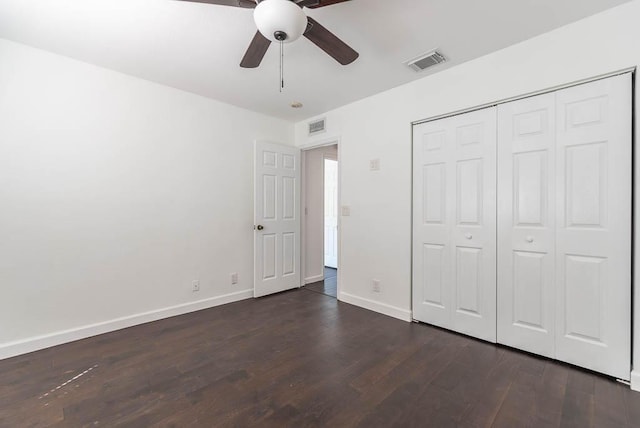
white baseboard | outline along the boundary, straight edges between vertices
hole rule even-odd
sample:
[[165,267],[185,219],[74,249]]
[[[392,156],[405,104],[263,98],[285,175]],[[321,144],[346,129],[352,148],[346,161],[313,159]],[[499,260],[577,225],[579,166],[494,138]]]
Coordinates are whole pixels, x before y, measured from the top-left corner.
[[146,312],[132,315],[111,320],[25,339],[17,341],[0,344],[0,360],[58,345],[141,324],[205,309],[253,297],[253,288],[223,295]]
[[640,370],[633,370],[631,373],[631,379],[630,381],[631,385],[631,389],[634,391],[640,392]]
[[412,317],[411,311],[375,301],[343,292],[339,292],[339,299],[340,301],[354,305],[389,316],[411,323]]
[[316,282],[324,280],[324,276],[322,273],[321,275],[311,276],[313,277],[308,277],[304,279],[304,283],[305,285]]

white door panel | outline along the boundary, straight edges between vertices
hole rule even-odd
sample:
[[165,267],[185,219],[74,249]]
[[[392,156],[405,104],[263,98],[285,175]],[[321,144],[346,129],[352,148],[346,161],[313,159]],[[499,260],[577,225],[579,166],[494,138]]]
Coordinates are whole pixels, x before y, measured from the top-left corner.
[[413,307],[415,319],[495,342],[495,125],[495,109],[491,108],[419,125],[414,128],[414,235]]
[[451,141],[447,141],[450,120],[446,119],[427,123],[414,127],[414,180],[413,275],[413,315],[415,319],[445,328],[451,328],[452,266],[451,217],[453,213],[449,193],[453,190],[450,171],[452,170],[450,149]]
[[556,241],[557,325],[556,346],[558,359],[627,380],[630,376],[631,304],[631,76],[627,74],[567,89],[557,92],[557,133],[556,204],[557,237]]
[[555,277],[554,272],[555,210],[555,182],[553,178],[555,170],[555,94],[551,93],[498,105],[498,229],[497,334],[498,342],[531,352],[553,358],[555,354]]
[[300,160],[299,149],[293,147],[261,142],[255,142],[255,196],[254,200],[255,220],[254,273],[254,295],[257,297],[293,288],[300,286],[300,184]]
[[452,223],[454,251],[453,262],[454,266],[452,328],[457,331],[492,342],[496,341],[496,188],[496,108],[489,108],[457,116],[451,118],[451,125],[453,145],[452,161],[455,161],[455,176],[451,178],[455,185],[455,198],[451,205],[455,212]]

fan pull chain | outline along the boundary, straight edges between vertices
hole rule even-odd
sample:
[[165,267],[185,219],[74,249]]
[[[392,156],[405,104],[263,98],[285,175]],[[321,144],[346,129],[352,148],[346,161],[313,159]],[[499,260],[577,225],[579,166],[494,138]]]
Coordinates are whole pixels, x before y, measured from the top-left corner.
[[284,84],[284,51],[283,42],[281,39],[280,44],[280,90],[281,94],[283,92]]

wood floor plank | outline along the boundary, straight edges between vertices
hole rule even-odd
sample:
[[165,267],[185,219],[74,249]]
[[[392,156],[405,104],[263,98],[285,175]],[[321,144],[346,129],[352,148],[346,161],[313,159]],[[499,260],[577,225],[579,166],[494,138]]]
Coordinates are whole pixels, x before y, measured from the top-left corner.
[[[596,378],[592,374],[575,369],[570,369],[569,373],[564,401],[562,412],[561,425],[567,427],[595,427],[595,384]],[[597,379],[602,382],[605,379]]]
[[0,361],[0,427],[42,426],[59,427],[93,426],[228,427],[399,426],[475,427],[508,426],[640,427],[640,395],[608,378],[590,372],[422,324],[408,323],[336,301],[330,297],[303,289],[258,299],[252,299],[125,329],[5,360]]
[[625,427],[629,425],[628,417],[625,399],[624,395],[628,387],[622,385],[611,379],[609,382],[601,381],[596,381],[594,384],[595,391],[594,395],[595,413],[595,426],[604,426],[614,428],[621,427]]

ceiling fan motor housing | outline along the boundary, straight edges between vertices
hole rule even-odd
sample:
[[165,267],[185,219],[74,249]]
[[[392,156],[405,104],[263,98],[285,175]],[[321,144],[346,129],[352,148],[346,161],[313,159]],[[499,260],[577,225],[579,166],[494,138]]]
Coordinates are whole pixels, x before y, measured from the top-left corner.
[[290,0],[264,0],[257,5],[254,11],[254,20],[258,29],[263,36],[273,42],[281,42],[288,43],[296,40],[305,32],[307,25],[307,17],[300,7]]

